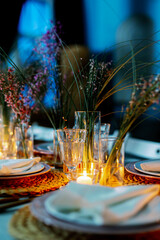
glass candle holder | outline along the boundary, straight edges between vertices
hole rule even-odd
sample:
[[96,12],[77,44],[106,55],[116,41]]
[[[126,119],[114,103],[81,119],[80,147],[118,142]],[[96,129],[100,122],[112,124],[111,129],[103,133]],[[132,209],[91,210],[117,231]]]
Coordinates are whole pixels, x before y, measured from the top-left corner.
[[99,182],[99,167],[98,163],[82,163],[78,165],[77,169],[77,173],[76,182],[80,184],[89,184],[87,185],[98,184]]

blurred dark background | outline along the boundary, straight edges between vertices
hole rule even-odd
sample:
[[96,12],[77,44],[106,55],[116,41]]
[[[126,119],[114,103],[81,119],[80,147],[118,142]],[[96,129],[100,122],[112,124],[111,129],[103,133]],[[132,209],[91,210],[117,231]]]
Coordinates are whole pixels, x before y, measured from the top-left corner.
[[[159,60],[160,47],[159,43],[160,35],[160,18],[159,14],[160,8],[160,0],[79,0],[23,0],[8,1],[6,0],[1,2],[0,9],[4,14],[0,14],[1,24],[1,28],[0,45],[10,56],[17,64],[23,64],[29,55],[35,43],[35,40],[45,32],[51,20],[55,23],[60,22],[62,26],[62,39],[68,46],[83,46],[89,50],[89,56],[98,54],[100,59],[102,56],[106,62],[113,60],[113,64],[118,63],[123,59],[126,54],[130,54],[131,50],[137,51],[145,46],[152,45],[136,56],[135,60],[137,65],[145,63],[150,63]],[[116,94],[101,105],[100,109],[103,115],[107,113],[114,112],[114,114],[110,114],[101,119],[104,122],[110,122],[112,127],[111,131],[118,129],[121,115],[117,113],[121,110],[121,106],[127,104],[130,98],[131,91],[124,91]],[[132,136],[148,140],[156,141],[160,141],[160,136],[159,109],[153,112],[152,108],[148,110],[147,114],[151,116],[132,131]],[[139,76],[147,77],[152,74],[159,74],[159,63],[154,65],[140,70]],[[131,70],[131,62],[127,67],[119,72],[111,84],[114,85],[123,77],[126,72]],[[45,122],[42,117],[40,124]],[[144,115],[140,120],[147,118]]]

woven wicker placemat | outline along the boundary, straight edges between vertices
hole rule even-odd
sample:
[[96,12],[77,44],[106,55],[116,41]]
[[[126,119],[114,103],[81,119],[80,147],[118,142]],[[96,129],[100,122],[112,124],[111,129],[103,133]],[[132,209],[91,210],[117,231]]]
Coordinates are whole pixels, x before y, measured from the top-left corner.
[[44,193],[58,189],[62,186],[66,185],[68,183],[68,179],[64,173],[59,171],[53,170],[51,170],[51,171],[45,174],[40,175],[36,176],[33,175],[33,176],[25,178],[14,179],[10,180],[0,180],[0,196],[8,195],[29,196],[33,196],[40,195]]
[[141,176],[133,173],[133,174],[129,172],[125,169],[125,171],[124,184],[128,185],[133,184],[138,184],[136,185],[143,184],[141,185],[146,184],[160,184],[160,179],[157,178],[157,179],[153,177],[151,178],[152,177],[147,177],[147,175],[145,176]]
[[11,219],[10,223],[9,224],[9,232],[15,239],[22,240],[54,240],[99,240],[97,239],[106,240],[112,240],[116,239],[121,240],[159,240],[160,233],[159,229],[158,231],[143,233],[134,234],[110,235],[100,235],[94,234],[94,235],[75,232],[74,232],[63,230],[59,228],[54,227],[50,227],[44,224],[35,218],[31,213],[28,206],[25,206],[16,212]]

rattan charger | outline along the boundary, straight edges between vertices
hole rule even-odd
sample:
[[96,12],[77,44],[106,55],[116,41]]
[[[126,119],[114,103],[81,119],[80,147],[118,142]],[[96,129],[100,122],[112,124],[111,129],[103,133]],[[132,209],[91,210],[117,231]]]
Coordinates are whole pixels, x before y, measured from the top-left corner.
[[48,226],[43,223],[37,219],[32,215],[30,211],[29,206],[25,206],[17,211],[13,216],[10,221],[9,226],[9,232],[15,239],[20,240],[74,240],[99,240],[97,239],[106,240],[112,240],[117,239],[122,240],[151,240],[149,239],[155,240],[159,240],[160,233],[159,229],[158,231],[143,233],[134,234],[112,235],[107,235],[87,234],[69,231],[67,231],[63,229]]
[[8,180],[0,180],[0,196],[8,195],[11,196],[17,195],[20,196],[35,196],[40,195],[47,192],[56,190],[65,185],[68,183],[68,179],[64,173],[60,171],[52,170],[49,172],[41,175],[28,177],[27,178],[23,178]]

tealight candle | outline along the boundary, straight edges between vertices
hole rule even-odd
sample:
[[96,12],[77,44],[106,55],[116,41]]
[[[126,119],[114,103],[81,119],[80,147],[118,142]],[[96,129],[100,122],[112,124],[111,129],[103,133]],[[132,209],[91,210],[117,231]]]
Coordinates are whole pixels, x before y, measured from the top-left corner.
[[90,177],[86,176],[81,176],[77,178],[77,183],[84,184],[92,185],[92,179]]

